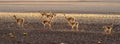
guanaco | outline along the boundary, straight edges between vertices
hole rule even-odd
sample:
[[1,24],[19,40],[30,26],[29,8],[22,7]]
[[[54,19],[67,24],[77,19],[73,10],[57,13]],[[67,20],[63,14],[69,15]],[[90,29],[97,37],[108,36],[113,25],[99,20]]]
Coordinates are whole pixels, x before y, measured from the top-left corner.
[[13,17],[14,17],[16,22],[19,27],[23,27],[24,22],[24,18],[17,18],[15,14]]
[[103,26],[105,34],[111,34],[112,28],[113,30],[113,25],[106,25],[104,26]]
[[68,22],[72,22],[75,21],[75,18],[71,17],[67,17],[64,13],[64,17],[66,18]]
[[43,23],[45,29],[46,25],[50,26],[48,27],[51,28],[51,22],[54,16],[55,18],[56,14],[52,13],[48,14],[45,15],[47,19],[44,20],[43,18],[42,25]]
[[49,20],[43,20],[42,23],[44,25],[44,29],[46,25],[50,26],[48,27],[51,28],[51,19]]
[[67,17],[64,13],[64,16],[66,19],[68,23],[72,28],[72,31],[74,27],[75,29],[75,26],[77,31],[78,29],[79,23],[75,21],[75,18],[71,17]]

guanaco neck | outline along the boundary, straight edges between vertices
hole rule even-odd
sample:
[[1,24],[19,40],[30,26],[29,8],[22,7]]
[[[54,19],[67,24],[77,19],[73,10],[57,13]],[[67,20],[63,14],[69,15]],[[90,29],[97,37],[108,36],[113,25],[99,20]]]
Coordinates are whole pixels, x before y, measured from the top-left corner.
[[14,16],[15,19],[18,19],[16,18],[18,17]]
[[66,15],[64,13],[64,17],[67,19]]

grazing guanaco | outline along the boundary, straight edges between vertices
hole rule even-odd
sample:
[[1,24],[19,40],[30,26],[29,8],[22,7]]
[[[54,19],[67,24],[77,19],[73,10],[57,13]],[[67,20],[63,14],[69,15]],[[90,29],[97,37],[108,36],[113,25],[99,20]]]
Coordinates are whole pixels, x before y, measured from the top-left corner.
[[68,20],[66,21],[71,22],[75,21],[75,18],[73,17],[67,17],[64,13],[64,17]]
[[106,25],[104,26],[103,26],[105,34],[111,34],[112,28],[113,30],[113,25]]
[[70,22],[68,20],[68,24],[72,27],[72,30],[76,27],[77,32],[78,30],[79,23],[74,21]]
[[24,18],[17,18],[15,14],[13,17],[14,17],[16,22],[18,26],[19,27],[23,27],[24,22]]

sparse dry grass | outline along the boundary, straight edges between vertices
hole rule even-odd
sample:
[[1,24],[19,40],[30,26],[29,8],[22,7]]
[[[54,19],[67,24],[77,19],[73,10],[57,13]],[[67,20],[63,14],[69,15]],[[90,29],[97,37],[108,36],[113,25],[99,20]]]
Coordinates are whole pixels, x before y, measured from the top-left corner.
[[[119,34],[120,15],[106,15],[104,16],[106,17],[102,17],[105,15],[99,15],[92,14],[94,15],[88,14],[89,15],[83,14],[84,15],[80,14],[76,14],[72,15],[73,14],[67,14],[68,16],[72,16],[76,18],[78,19],[76,20],[80,23],[79,30],[81,31],[72,31],[70,27],[65,20],[61,13],[58,13],[53,22],[52,23],[52,30],[44,29],[43,30],[43,26],[40,22],[40,18],[38,17],[42,16],[38,13],[0,13],[0,15],[2,18],[0,24],[0,43],[3,44],[11,44],[15,43],[17,44],[17,42],[21,44],[25,44],[29,43],[28,44],[32,41],[32,44],[50,44],[54,43],[59,44],[62,42],[66,43],[67,44],[96,44],[98,43],[98,39],[102,40],[102,43],[105,44],[119,44],[120,42],[119,37],[120,39],[119,35],[120,36]],[[25,25],[24,29],[18,29],[17,30],[16,25],[14,25],[14,21],[15,22],[11,16],[15,14],[18,15],[20,17],[24,17],[26,20],[24,25]],[[103,35],[102,33],[103,31],[102,26],[107,24],[111,24],[109,23],[114,23],[114,27],[112,31],[113,33],[110,35]],[[11,32],[14,32],[14,34],[10,34],[10,35],[14,35],[15,36],[11,41],[9,37],[10,36],[6,36]],[[111,17],[108,17],[109,16]]]

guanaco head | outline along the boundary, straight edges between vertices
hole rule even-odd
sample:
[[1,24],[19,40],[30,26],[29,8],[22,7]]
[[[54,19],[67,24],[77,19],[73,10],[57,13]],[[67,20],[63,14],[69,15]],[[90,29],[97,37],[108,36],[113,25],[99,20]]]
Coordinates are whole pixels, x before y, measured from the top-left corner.
[[16,15],[13,15],[14,19],[15,17],[16,22],[24,22],[24,18],[17,18]]
[[42,17],[43,16],[47,15],[47,13],[45,12],[41,12]]
[[14,18],[17,19],[16,15],[13,15]]
[[62,14],[64,15],[65,18],[66,16],[66,14]]

